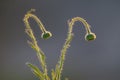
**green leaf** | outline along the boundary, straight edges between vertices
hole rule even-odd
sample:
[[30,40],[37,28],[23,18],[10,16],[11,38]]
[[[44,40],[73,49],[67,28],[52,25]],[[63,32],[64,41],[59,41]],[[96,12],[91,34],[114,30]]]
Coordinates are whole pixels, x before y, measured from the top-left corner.
[[31,69],[34,74],[42,80],[44,80],[44,74],[40,71],[38,67],[30,63],[26,63]]
[[56,76],[55,72],[52,68],[51,76],[52,74],[52,80],[55,80],[55,76]]

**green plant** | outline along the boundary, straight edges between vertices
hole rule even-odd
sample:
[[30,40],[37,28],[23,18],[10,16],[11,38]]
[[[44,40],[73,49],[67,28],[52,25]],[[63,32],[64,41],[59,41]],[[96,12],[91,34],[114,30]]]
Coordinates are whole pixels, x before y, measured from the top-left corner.
[[79,17],[72,18],[71,20],[68,20],[68,32],[66,40],[61,51],[61,53],[58,63],[56,65],[55,69],[52,69],[51,75],[51,79],[48,75],[48,72],[46,62],[46,57],[44,53],[38,45],[36,39],[32,30],[29,24],[28,20],[29,18],[33,18],[36,21],[42,32],[41,38],[42,37],[43,39],[47,39],[51,37],[53,35],[48,31],[47,31],[40,20],[40,19],[35,15],[31,13],[35,11],[34,9],[30,9],[32,10],[28,11],[23,20],[25,24],[26,28],[25,31],[30,38],[32,40],[28,41],[28,43],[31,47],[32,48],[36,51],[37,55],[38,58],[42,68],[42,70],[41,70],[36,66],[30,63],[27,63],[27,64],[31,69],[34,74],[41,80],[61,80],[61,76],[63,68],[64,60],[65,62],[65,57],[67,50],[70,46],[71,40],[72,42],[73,34],[73,26],[76,21],[79,21],[83,23],[85,27],[86,31],[85,40],[89,41],[94,40],[96,39],[96,35],[95,34],[91,32],[90,27],[90,26],[83,18]]

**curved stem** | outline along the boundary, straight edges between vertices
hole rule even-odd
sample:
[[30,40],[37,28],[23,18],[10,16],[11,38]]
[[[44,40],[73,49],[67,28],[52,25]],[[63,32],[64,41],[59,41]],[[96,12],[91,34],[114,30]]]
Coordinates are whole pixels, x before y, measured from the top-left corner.
[[37,52],[37,56],[41,64],[44,74],[45,80],[48,80],[47,71],[47,67],[45,59],[46,59],[45,56],[45,55],[38,45],[36,39],[32,30],[28,21],[29,18],[33,18],[38,24],[40,28],[43,33],[47,31],[46,30],[43,25],[41,21],[38,19],[36,15],[29,13],[32,11],[28,12],[25,16],[23,20],[25,24],[26,28],[25,31],[31,39],[31,41],[28,41],[28,42],[33,49]]
[[87,20],[82,19],[84,18],[78,17],[74,17],[76,18],[72,18],[70,22],[70,20],[68,20],[68,26],[69,26],[68,30],[68,34],[65,42],[61,51],[60,59],[58,63],[59,68],[58,73],[56,70],[57,76],[58,79],[56,80],[60,80],[61,75],[63,68],[64,63],[67,50],[70,46],[71,41],[72,41],[73,34],[72,30],[73,32],[73,26],[77,20],[78,21],[79,21],[83,23],[85,27],[87,33],[91,33],[90,26],[86,21]]
[[86,21],[86,20],[80,17],[76,17],[72,18],[71,22],[69,22],[69,26],[73,26],[74,25],[76,21],[82,22],[86,30],[86,33],[91,33],[90,26]]
[[[42,32],[45,33],[46,31],[46,30],[39,18],[35,15],[30,12],[32,11],[27,11],[29,12],[25,15],[24,19],[24,23],[25,21],[28,25],[29,24],[28,20],[29,18],[33,18],[37,23]],[[29,26],[25,26],[28,28],[29,28]]]

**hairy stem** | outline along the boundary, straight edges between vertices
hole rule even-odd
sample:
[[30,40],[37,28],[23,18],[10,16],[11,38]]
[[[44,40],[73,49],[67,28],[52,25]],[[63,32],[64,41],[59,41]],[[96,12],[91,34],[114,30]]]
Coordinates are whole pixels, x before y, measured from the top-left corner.
[[38,24],[42,32],[46,32],[46,30],[43,25],[41,21],[39,21],[41,20],[37,18],[37,16],[29,12],[25,15],[25,16],[23,20],[25,24],[26,28],[25,31],[31,39],[31,41],[28,41],[28,42],[32,48],[36,51],[37,55],[38,58],[41,64],[42,68],[42,69],[44,73],[45,80],[48,80],[47,76],[48,78],[47,73],[47,67],[45,59],[45,55],[38,45],[36,39],[32,30],[29,24],[28,20],[29,18],[33,18]]
[[63,68],[64,63],[67,50],[69,47],[72,40],[73,34],[72,30],[73,32],[73,26],[76,21],[78,21],[82,22],[85,27],[86,31],[86,33],[91,33],[90,26],[86,21],[87,20],[82,19],[84,18],[78,17],[74,17],[76,18],[72,18],[70,22],[70,20],[68,20],[68,26],[69,26],[68,30],[68,34],[65,42],[61,51],[60,60],[59,58],[58,64],[59,68],[58,66],[58,71],[56,71],[57,76],[56,77],[57,79],[55,80],[60,80],[61,79],[61,75]]

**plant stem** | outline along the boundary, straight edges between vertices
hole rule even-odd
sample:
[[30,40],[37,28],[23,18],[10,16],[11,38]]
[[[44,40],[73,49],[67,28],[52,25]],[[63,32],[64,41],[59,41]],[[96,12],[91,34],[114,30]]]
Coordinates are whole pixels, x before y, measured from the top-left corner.
[[35,16],[35,15],[28,12],[25,16],[23,20],[25,24],[26,28],[25,31],[31,39],[31,41],[28,41],[28,42],[32,48],[36,51],[37,55],[38,58],[40,63],[41,63],[42,69],[44,73],[45,80],[48,80],[47,71],[47,67],[46,62],[45,59],[46,61],[45,55],[38,45],[36,39],[32,30],[29,24],[28,20],[29,18],[33,18],[38,24],[39,25],[41,30],[43,31],[41,32],[46,32],[46,30],[43,25],[41,21],[36,17],[38,16]]
[[[72,33],[73,29],[73,26],[76,21],[78,21],[82,22],[85,27],[86,31],[86,35],[87,33],[91,33],[90,26],[86,21],[87,20],[82,19],[84,18],[78,17],[74,17],[76,18],[72,18],[70,22],[70,20],[68,20],[68,26],[69,26],[68,30],[68,34],[65,42],[61,51],[60,60],[59,58],[58,64],[59,68],[58,66],[58,71],[56,71],[57,77],[56,76],[57,79],[55,80],[60,80],[61,79],[61,75],[63,68],[64,63],[67,50],[70,46],[70,44],[72,40],[73,36],[73,31]],[[57,67],[56,66],[56,68],[57,68]]]

